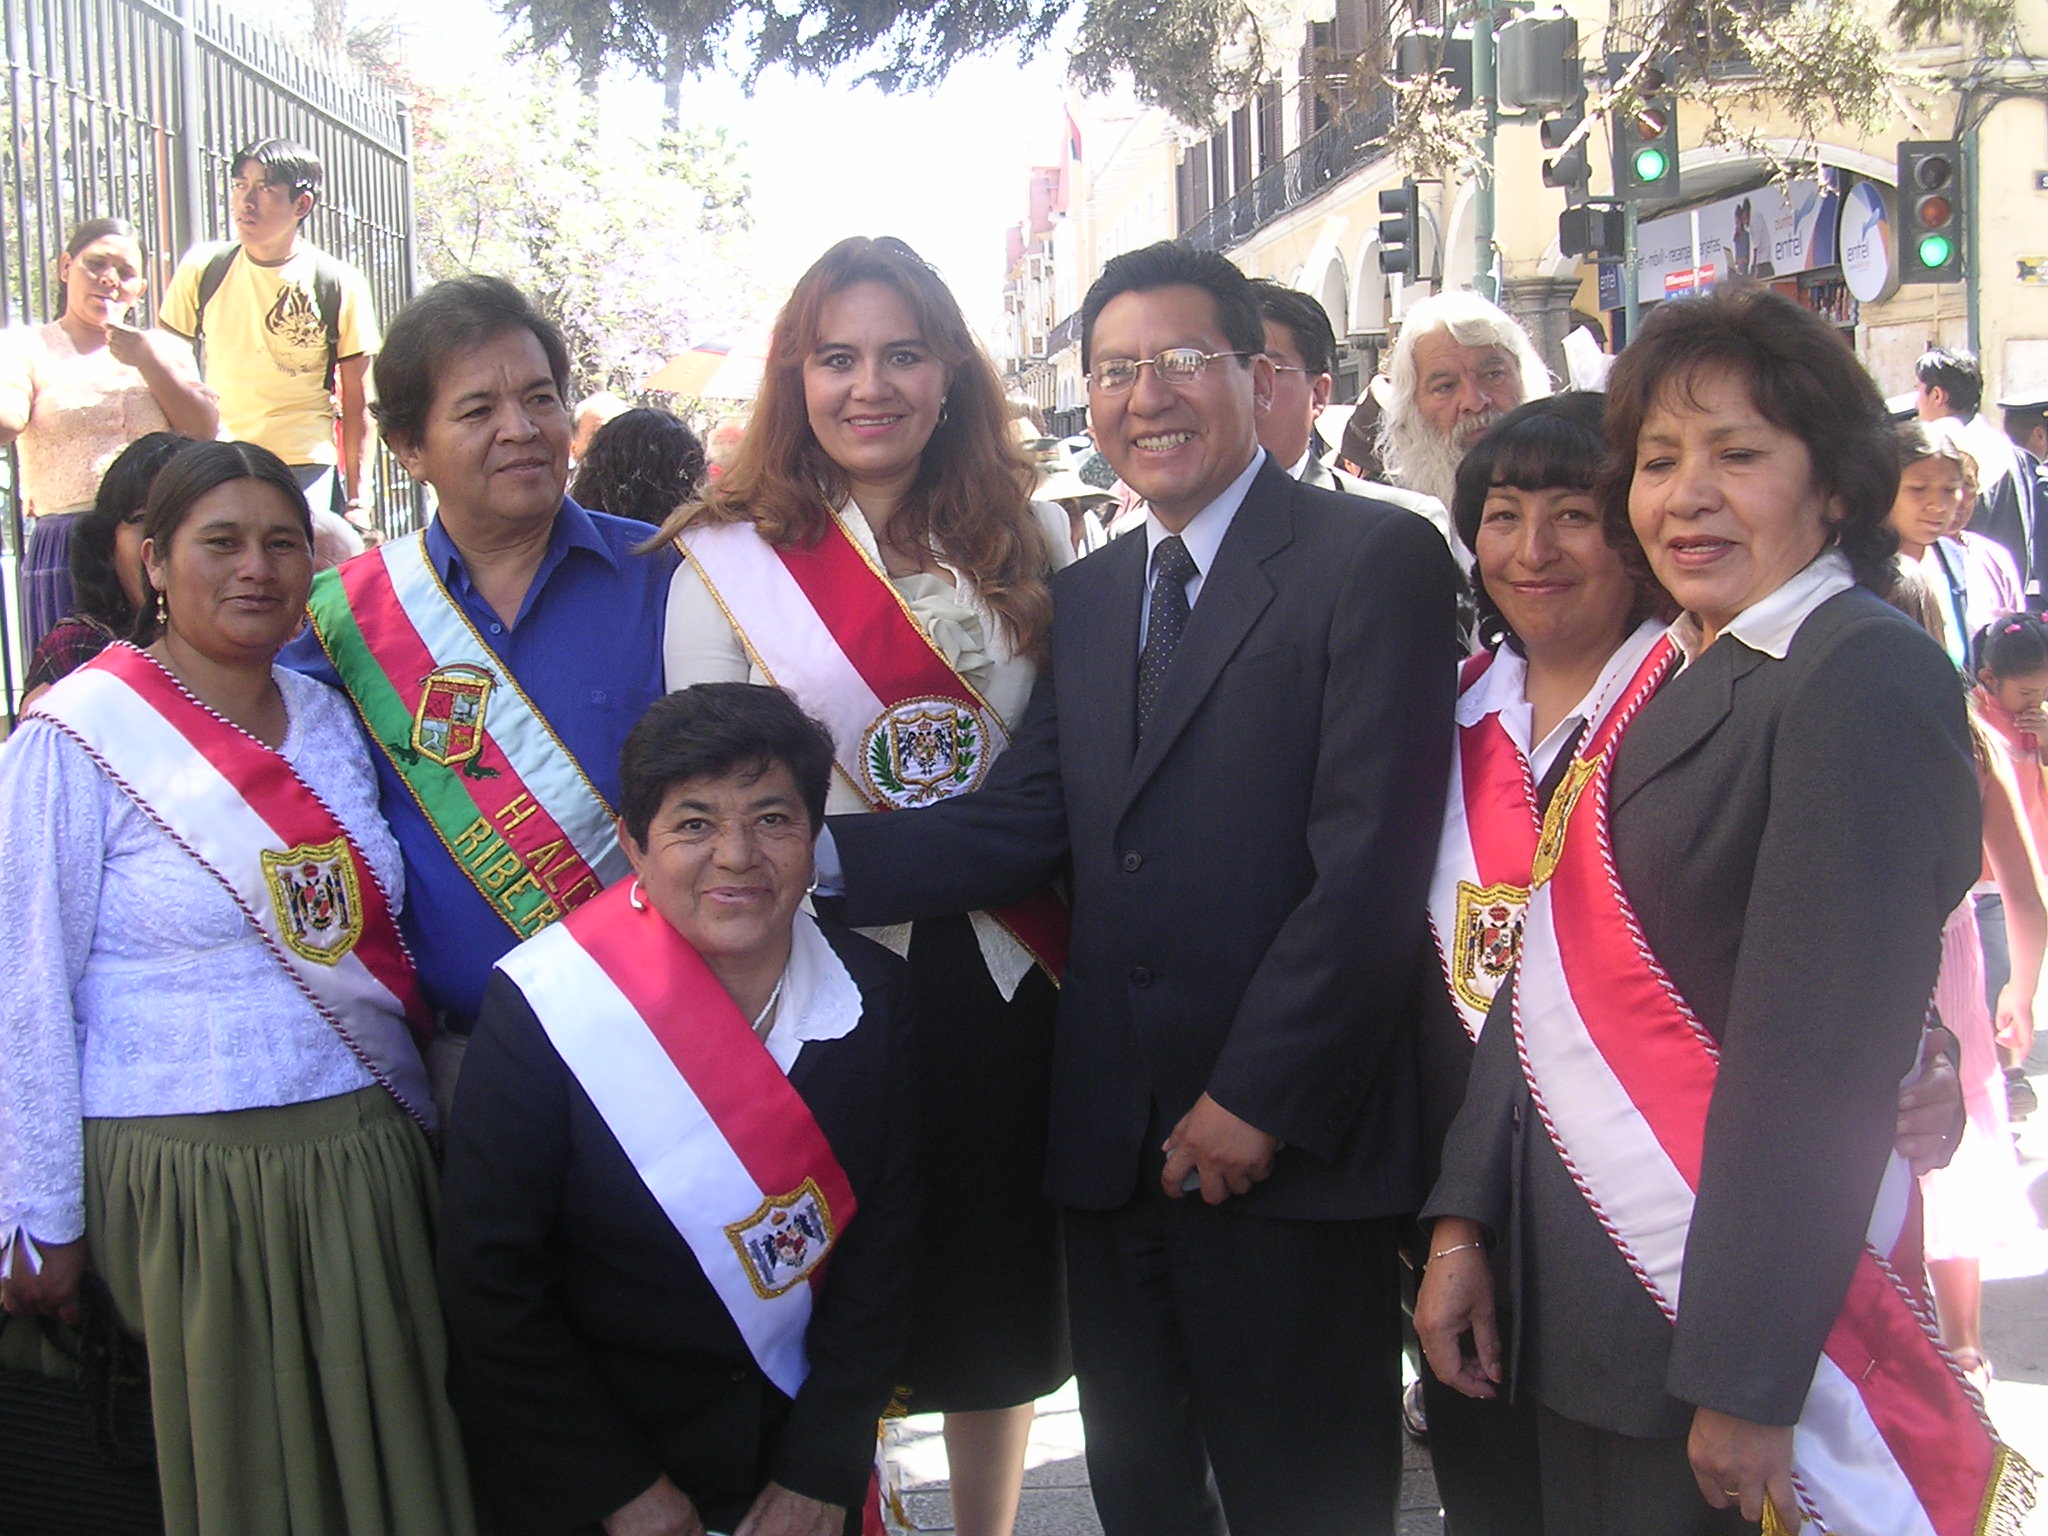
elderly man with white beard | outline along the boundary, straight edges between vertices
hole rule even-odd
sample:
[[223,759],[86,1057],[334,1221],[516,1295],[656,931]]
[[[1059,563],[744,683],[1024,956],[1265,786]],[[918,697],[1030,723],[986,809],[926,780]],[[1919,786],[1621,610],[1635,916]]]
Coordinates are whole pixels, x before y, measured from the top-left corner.
[[1454,496],[1456,469],[1467,451],[1501,417],[1524,402],[1550,394],[1551,378],[1530,337],[1511,316],[1473,291],[1459,289],[1430,297],[1409,307],[1387,369],[1391,389],[1380,424],[1379,448],[1390,478],[1402,488],[1433,496],[1448,506]]

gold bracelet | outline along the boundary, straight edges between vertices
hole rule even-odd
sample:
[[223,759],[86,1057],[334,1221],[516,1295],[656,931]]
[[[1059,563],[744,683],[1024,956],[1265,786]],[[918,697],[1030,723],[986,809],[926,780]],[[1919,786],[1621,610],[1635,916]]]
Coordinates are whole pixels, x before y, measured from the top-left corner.
[[1483,1249],[1485,1245],[1481,1242],[1475,1241],[1453,1245],[1443,1250],[1431,1252],[1425,1262],[1425,1267],[1439,1259],[1461,1251]]

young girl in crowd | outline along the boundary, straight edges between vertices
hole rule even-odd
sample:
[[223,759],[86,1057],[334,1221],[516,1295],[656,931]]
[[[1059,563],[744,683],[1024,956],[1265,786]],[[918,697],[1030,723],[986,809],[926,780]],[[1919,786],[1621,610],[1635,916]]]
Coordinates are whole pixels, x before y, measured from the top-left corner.
[[[1946,923],[1935,1000],[1940,1018],[1959,1039],[1967,1120],[1961,1144],[1947,1166],[1922,1175],[1926,1251],[1945,1343],[1961,1367],[1982,1385],[1992,1370],[1982,1350],[1981,1307],[1982,1260],[2034,1230],[2009,1132],[2007,1098],[1996,1045],[2012,1045],[2024,1055],[2033,1033],[2033,1005],[2048,935],[2038,843],[2042,797],[2041,768],[2028,735],[2014,724],[2014,714],[2037,707],[2048,690],[2048,626],[2025,614],[2007,614],[1976,635],[1973,648],[1979,679],[1972,714],[1983,806],[1984,878]],[[1932,630],[1940,594],[1915,594],[1930,571],[1905,569],[1895,601]],[[1979,914],[1990,920],[1980,942]]]
[[[2005,754],[2018,788],[2037,851],[2048,846],[2048,781],[2044,781],[2040,743],[2048,733],[2048,716],[2042,705],[2048,697],[2048,625],[2032,614],[2006,611],[1978,633],[1975,643],[1976,696],[1977,711],[1995,746]],[[2007,976],[2003,911],[1998,897],[1994,894],[1978,898],[1980,924],[1984,929],[1987,994],[1995,1013],[1997,993]],[[2024,1116],[2038,1106],[2035,1095],[2020,1066],[2029,1043],[2000,1040],[2001,1054],[2007,1064],[2008,1107],[2014,1116]]]

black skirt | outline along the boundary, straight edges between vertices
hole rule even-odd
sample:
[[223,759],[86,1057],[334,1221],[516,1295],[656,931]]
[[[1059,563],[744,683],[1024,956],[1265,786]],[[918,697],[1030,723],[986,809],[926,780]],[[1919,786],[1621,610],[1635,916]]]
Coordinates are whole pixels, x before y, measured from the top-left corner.
[[1057,1208],[1043,1193],[1056,987],[1035,967],[1006,1003],[989,976],[970,920],[961,916],[917,923],[909,951],[919,1044],[920,1158],[924,1202],[917,1243],[918,1269],[914,1331],[899,1371],[899,1398],[909,1413],[996,1409],[1030,1401],[1056,1389],[1071,1373]]

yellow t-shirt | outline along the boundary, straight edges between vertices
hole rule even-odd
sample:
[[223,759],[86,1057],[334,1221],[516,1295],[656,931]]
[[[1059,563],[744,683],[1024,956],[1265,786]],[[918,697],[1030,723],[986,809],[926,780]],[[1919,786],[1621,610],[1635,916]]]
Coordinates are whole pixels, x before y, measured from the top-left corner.
[[[205,380],[219,395],[223,438],[256,442],[290,464],[336,464],[335,405],[326,388],[327,339],[317,298],[314,272],[321,253],[302,240],[291,257],[278,266],[262,266],[243,252],[234,259],[206,307],[203,358]],[[373,302],[366,278],[353,267],[327,256],[325,264],[342,278],[337,357],[343,359],[374,352],[379,342]],[[189,338],[196,330],[199,281],[207,265],[226,246],[208,243],[190,251],[173,276],[158,316],[162,326]]]

